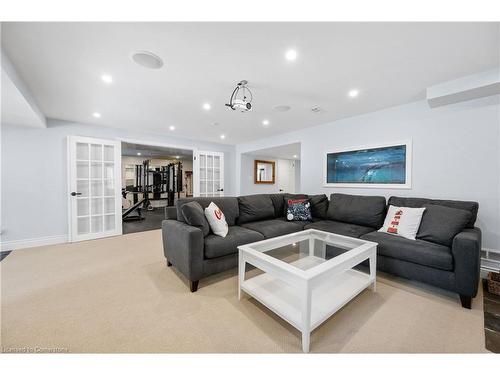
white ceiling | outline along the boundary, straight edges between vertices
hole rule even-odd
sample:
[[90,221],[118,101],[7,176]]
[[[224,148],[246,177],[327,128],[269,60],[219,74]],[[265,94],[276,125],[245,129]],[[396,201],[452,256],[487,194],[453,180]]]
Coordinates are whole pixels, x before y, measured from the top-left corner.
[[[263,149],[257,150],[250,152],[244,154],[248,155],[281,159],[296,160],[300,160],[301,154],[301,143],[294,143],[292,144],[283,145],[270,148]],[[294,156],[295,155],[298,157],[294,158]]]
[[[384,108],[423,99],[425,88],[452,79],[497,67],[499,63],[499,23],[2,23],[2,45],[47,117],[138,130],[145,130],[185,137],[234,144],[311,126]],[[254,111],[245,114],[232,111],[225,107],[234,85],[241,79],[248,79],[254,94]],[[137,50],[148,50],[163,58],[165,63],[161,70],[149,70],[134,64],[129,56]],[[299,52],[296,62],[285,61],[284,54],[291,46]],[[115,82],[107,86],[99,79],[102,73],[111,73]],[[273,111],[272,107],[280,104],[290,105],[293,109],[284,113]],[[360,95],[355,100],[345,95],[351,88],[360,89]],[[312,106],[319,106],[326,111],[317,114],[310,112]],[[210,102],[213,108],[209,112],[201,109],[204,102]],[[103,115],[100,119],[93,118],[92,113],[97,111]],[[263,118],[270,121],[268,128],[261,125]],[[170,125],[177,127],[173,133],[168,130]],[[223,142],[219,137],[221,133],[227,135]]]

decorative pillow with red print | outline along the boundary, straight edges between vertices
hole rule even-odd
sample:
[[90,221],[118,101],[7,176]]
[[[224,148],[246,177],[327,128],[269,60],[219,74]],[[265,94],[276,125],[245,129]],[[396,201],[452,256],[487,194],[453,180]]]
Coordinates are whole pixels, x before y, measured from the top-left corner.
[[312,218],[309,199],[288,199],[286,202],[286,217],[288,221],[303,221],[312,220]]
[[425,208],[398,207],[390,205],[387,213],[383,227],[378,231],[389,234],[403,237],[408,239],[415,240],[417,232],[418,232]]
[[209,206],[205,210],[205,217],[206,217],[211,229],[214,234],[222,237],[226,237],[228,230],[228,225],[226,221],[225,217],[223,213],[220,209],[215,203],[211,202]]

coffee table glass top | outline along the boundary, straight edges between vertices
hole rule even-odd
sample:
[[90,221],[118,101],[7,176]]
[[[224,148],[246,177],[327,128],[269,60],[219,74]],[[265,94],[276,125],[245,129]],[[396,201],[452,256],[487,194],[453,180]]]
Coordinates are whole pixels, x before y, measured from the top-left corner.
[[248,246],[252,249],[289,264],[297,268],[305,271],[358,247],[367,242],[358,239],[330,234],[325,232],[313,230],[309,230],[303,232],[295,233],[255,243]]

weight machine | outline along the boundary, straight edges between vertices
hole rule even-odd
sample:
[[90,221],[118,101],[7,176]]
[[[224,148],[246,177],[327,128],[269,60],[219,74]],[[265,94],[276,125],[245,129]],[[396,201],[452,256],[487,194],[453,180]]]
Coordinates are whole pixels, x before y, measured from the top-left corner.
[[135,165],[135,186],[128,186],[122,190],[122,196],[126,199],[127,194],[133,194],[133,202],[130,207],[124,210],[122,214],[123,221],[133,221],[145,219],[142,213],[142,209],[153,210],[151,203],[152,200],[167,200],[167,206],[173,206],[175,201],[175,194],[179,199],[182,188],[182,162],[169,163],[168,165],[155,168],[150,168],[150,160],[146,160],[140,165]]

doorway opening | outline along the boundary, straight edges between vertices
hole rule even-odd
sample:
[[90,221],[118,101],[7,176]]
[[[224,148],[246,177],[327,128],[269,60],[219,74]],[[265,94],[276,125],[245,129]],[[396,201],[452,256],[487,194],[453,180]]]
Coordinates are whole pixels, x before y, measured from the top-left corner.
[[170,147],[153,146],[122,142],[121,152],[122,178],[121,184],[122,190],[122,228],[124,234],[157,229],[161,229],[161,223],[166,217],[166,207],[175,206],[176,201],[180,198],[193,196],[193,150]]
[[[241,168],[240,195],[246,195],[265,193],[300,193],[300,169],[301,147],[301,143],[292,143],[269,148],[261,149],[241,154]],[[262,178],[263,174],[271,176],[268,178]]]

